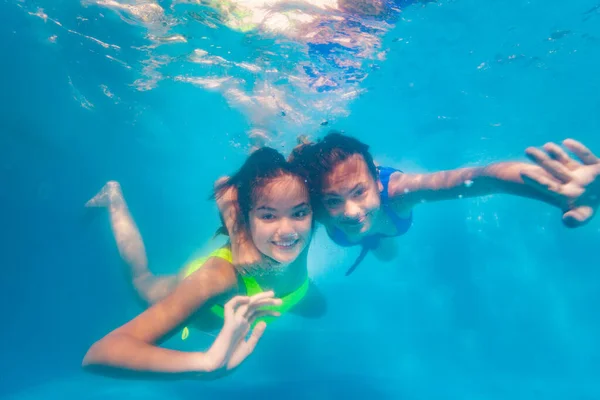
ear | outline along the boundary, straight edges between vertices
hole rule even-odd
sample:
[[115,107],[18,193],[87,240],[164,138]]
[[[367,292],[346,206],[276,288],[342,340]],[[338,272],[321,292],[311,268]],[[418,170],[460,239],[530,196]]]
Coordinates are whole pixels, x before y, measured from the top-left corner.
[[378,177],[377,182],[377,184],[379,192],[382,192],[383,190],[383,185],[380,179]]

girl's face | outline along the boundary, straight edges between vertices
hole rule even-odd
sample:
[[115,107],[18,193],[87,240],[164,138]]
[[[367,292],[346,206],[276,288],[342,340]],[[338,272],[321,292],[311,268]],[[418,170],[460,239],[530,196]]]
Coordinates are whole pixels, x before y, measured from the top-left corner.
[[312,210],[310,205],[308,191],[303,180],[298,177],[288,175],[284,175],[272,180],[263,187],[259,189],[252,208],[249,214],[249,224],[253,242],[260,252],[282,264],[288,264],[294,261],[309,244],[312,234]]
[[373,227],[381,207],[381,201],[380,196],[381,184],[373,178],[366,163],[361,155],[355,154],[337,165],[325,176],[321,193],[323,205],[328,214],[329,222],[341,230],[352,240],[358,240],[368,234]]

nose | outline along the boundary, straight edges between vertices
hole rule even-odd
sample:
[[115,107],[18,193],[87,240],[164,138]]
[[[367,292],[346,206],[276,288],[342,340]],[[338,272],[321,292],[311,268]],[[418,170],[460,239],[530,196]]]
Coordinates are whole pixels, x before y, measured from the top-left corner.
[[344,215],[345,217],[350,219],[354,219],[359,217],[361,213],[361,209],[356,203],[351,201],[347,201],[345,205],[344,211]]
[[281,239],[285,239],[297,236],[296,230],[295,229],[291,220],[287,218],[283,218],[280,222],[280,224],[278,228],[278,235]]

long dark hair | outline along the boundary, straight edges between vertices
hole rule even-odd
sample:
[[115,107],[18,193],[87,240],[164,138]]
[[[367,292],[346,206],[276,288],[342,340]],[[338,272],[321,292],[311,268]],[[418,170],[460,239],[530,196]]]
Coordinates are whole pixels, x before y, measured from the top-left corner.
[[[268,147],[262,147],[252,153],[246,160],[239,170],[225,181],[215,187],[212,198],[217,199],[223,196],[228,189],[234,187],[237,189],[237,194],[240,217],[238,223],[237,229],[244,229],[249,227],[249,214],[252,207],[256,201],[260,190],[266,186],[272,179],[287,175],[301,178],[306,184],[307,180],[300,170],[286,160],[284,156],[275,149]],[[222,226],[216,233],[226,233]]]

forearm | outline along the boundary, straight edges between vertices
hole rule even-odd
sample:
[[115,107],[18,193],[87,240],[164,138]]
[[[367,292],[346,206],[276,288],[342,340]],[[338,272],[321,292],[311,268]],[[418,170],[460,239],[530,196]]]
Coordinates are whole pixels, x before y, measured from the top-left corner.
[[237,224],[238,212],[238,208],[235,201],[227,199],[218,199],[217,204],[222,222],[230,235],[234,233]]
[[234,259],[238,260],[242,253],[251,252],[253,245],[252,239],[246,229],[238,229],[239,207],[233,202],[229,202],[229,204],[221,204],[220,207],[224,223],[228,233],[234,255]]
[[113,333],[94,344],[85,355],[82,366],[90,371],[111,375],[132,375],[142,378],[146,376],[154,376],[159,375],[163,378],[170,379],[179,379],[189,377],[192,373],[196,379],[204,374],[207,378],[217,370],[208,353],[194,352],[184,352],[161,348],[152,344],[148,344],[127,335]]
[[247,240],[247,236],[243,230],[238,229],[239,224],[240,212],[237,202],[237,191],[231,187],[225,190],[221,197],[217,198],[217,205],[221,218],[230,238],[233,243],[245,242]]
[[231,249],[236,265],[251,265],[260,261],[261,257],[260,252],[255,247],[249,232],[245,229],[240,229],[239,220],[242,216],[237,201],[237,192],[235,188],[230,187],[217,199],[217,203],[220,214],[224,224],[228,232],[231,244]]
[[521,174],[526,171],[538,171],[551,177],[544,169],[536,165],[519,162],[503,162],[493,164],[482,168],[483,172],[483,180],[488,180],[489,193],[475,194],[476,196],[499,193],[508,194],[532,199],[544,202],[552,206],[561,207],[561,203],[558,202],[556,198],[547,193],[545,194],[525,183]]
[[517,162],[501,162],[482,167],[463,168],[454,170],[437,172],[429,174],[403,175],[399,178],[398,193],[404,203],[414,205],[422,202],[437,201],[504,193],[537,200],[556,206],[560,206],[553,197],[543,194],[528,185],[522,180],[521,172],[532,169],[543,170],[535,165]]

